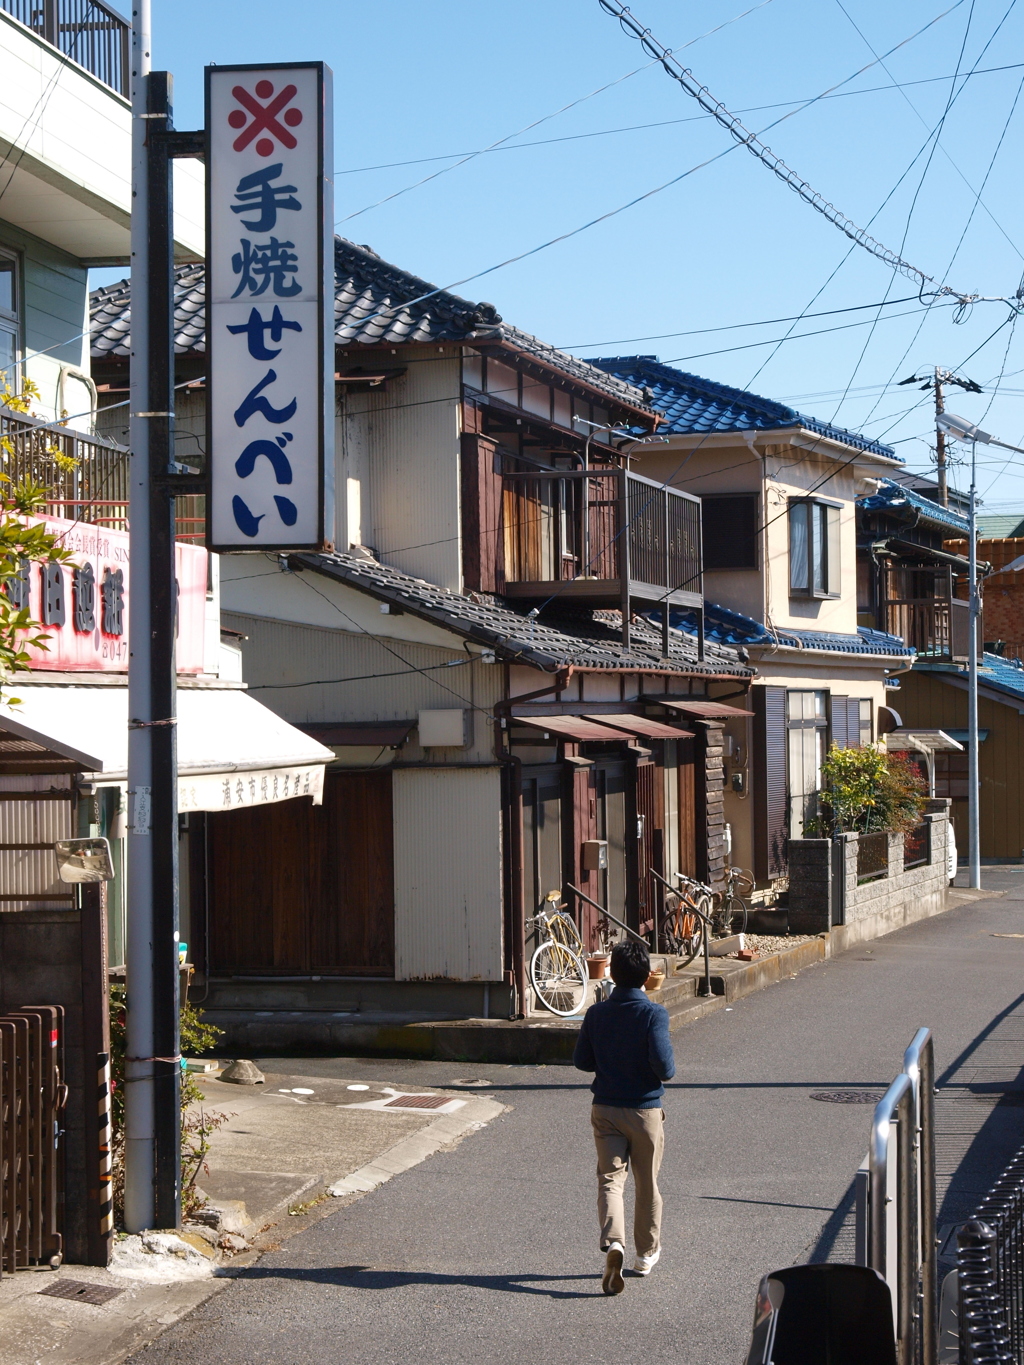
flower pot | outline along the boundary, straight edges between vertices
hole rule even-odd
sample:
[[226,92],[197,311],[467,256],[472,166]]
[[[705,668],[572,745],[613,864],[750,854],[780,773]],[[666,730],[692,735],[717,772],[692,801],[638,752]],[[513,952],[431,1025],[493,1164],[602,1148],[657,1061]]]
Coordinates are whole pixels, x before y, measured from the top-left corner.
[[654,970],[650,974],[645,984],[645,988],[648,993],[660,990],[665,980],[665,973],[660,970]]
[[607,977],[609,973],[610,955],[606,954],[593,954],[586,957],[589,979],[602,979]]

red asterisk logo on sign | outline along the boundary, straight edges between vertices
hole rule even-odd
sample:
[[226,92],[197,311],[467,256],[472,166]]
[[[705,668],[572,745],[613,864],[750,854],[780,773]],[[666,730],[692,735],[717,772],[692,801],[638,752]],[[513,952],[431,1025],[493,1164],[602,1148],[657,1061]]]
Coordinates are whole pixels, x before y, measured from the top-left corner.
[[[256,83],[254,95],[241,86],[235,86],[231,93],[243,108],[234,108],[228,116],[229,126],[243,130],[233,143],[233,150],[242,151],[261,133],[268,133],[255,142],[255,150],[261,157],[268,157],[274,153],[274,137],[287,149],[294,149],[297,144],[296,139],[288,129],[296,127],[303,121],[302,111],[295,107],[286,108],[297,93],[296,85],[288,84],[275,97],[273,83],[264,79]],[[278,117],[279,113],[288,127],[284,127]],[[247,125],[247,113],[253,117]]]

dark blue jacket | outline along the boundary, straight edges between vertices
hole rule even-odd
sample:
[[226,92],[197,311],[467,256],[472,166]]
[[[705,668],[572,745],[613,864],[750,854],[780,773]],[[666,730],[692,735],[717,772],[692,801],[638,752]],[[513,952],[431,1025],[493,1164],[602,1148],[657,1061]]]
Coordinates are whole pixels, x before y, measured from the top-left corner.
[[664,1090],[663,1082],[675,1076],[675,1064],[669,1032],[669,1016],[664,1007],[649,1000],[643,989],[615,986],[609,999],[591,1006],[584,1018],[572,1061],[577,1069],[597,1073],[591,1087],[595,1104],[634,1109],[659,1108]]

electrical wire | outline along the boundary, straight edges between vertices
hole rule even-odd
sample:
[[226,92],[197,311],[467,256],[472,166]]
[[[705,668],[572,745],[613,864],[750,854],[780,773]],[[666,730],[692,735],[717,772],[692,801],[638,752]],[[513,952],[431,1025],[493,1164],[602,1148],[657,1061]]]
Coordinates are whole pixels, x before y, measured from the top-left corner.
[[[877,57],[875,49],[846,7],[842,0],[836,0],[837,5],[872,54]],[[970,191],[980,200],[981,189],[977,191],[943,145],[939,149],[950,165]],[[1024,259],[1024,256],[986,205],[982,204],[983,209],[1017,255]],[[922,125],[927,127],[926,121],[906,92],[903,84],[896,84],[892,88],[899,90],[904,100]],[[975,67],[965,78],[965,82],[981,72]],[[881,59],[882,69],[894,80],[892,74]],[[958,72],[953,77],[944,79],[957,80]],[[921,82],[906,82],[906,86]]]
[[[518,131],[501,138],[480,151],[466,154],[452,166],[448,166],[339,219],[335,225],[340,225],[414,190],[467,163],[482,154],[496,150],[513,139],[568,111],[657,64],[658,58],[651,61],[567,104],[552,113],[534,121]],[[759,2],[742,13],[684,44],[683,48],[689,47],[772,2],[772,0],[759,0]]]
[[[649,29],[641,26],[621,0],[597,0],[605,12],[618,19],[624,32],[640,41],[645,52],[660,59],[664,70],[734,138],[737,145],[745,147],[807,203],[853,241],[896,271],[917,282],[922,291],[935,283],[934,278],[879,242],[837,209],[768,147],[702,85],[698,84],[690,71],[680,66]],[[886,57],[918,36],[965,1],[957,1],[915,33],[885,53]],[[966,304],[975,297],[942,284],[936,292],[954,297]],[[878,63],[874,61],[855,75]]]
[[[539,140],[507,146],[503,145],[480,149],[474,153],[460,152],[360,167],[340,168],[334,171],[335,176],[352,175],[487,154],[491,151],[514,151],[569,142],[706,121],[713,116],[707,114],[700,114],[683,118],[650,122]],[[840,91],[819,97],[824,100],[851,98],[948,80],[950,76],[935,76],[850,91]],[[739,108],[736,113],[743,114],[789,108],[807,103],[807,96],[799,99]],[[1024,63],[1016,63],[996,67],[978,69],[973,75],[991,74],[1020,69]]]

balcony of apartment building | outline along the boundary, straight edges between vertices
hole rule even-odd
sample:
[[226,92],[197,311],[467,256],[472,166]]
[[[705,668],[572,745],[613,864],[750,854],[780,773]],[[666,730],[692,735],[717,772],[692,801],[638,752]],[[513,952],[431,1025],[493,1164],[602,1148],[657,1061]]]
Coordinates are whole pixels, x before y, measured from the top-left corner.
[[[126,264],[130,253],[131,180],[130,22],[102,0],[0,0],[0,147],[10,162],[0,213],[0,237],[8,247],[24,249],[16,234],[7,241],[6,224],[65,252],[83,267]],[[175,164],[175,252],[181,261],[201,260],[204,252],[204,210],[203,171],[197,162]]]
[[130,98],[130,22],[101,0],[0,0],[0,8],[121,96]]
[[563,603],[620,609],[626,622],[631,611],[676,606],[702,609],[701,514],[700,499],[616,467],[547,469],[526,466],[522,460],[508,460],[502,472],[502,518],[505,597],[538,604],[556,595]]

